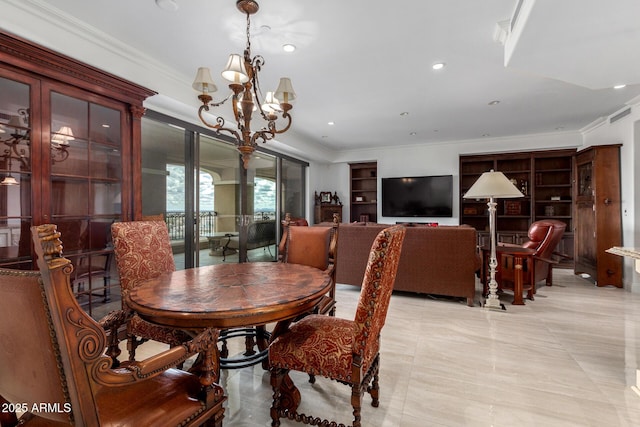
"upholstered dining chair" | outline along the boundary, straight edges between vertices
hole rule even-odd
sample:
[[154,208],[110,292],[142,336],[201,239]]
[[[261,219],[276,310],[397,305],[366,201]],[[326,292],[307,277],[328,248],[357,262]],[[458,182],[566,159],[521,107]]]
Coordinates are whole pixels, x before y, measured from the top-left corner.
[[[111,229],[117,270],[120,280],[123,304],[125,304],[126,296],[131,290],[146,280],[154,278],[164,273],[174,271],[175,267],[167,226],[165,221],[146,221],[117,222],[112,224]],[[174,346],[179,345],[191,338],[184,332],[156,325],[146,321],[134,314],[130,320],[127,329],[127,347],[129,354],[129,360],[135,360],[136,347],[148,340],[153,340]]]
[[[518,246],[535,250],[533,257],[533,266],[525,265],[524,270],[525,287],[528,289],[528,298],[533,300],[533,295],[536,291],[536,284],[544,280],[547,286],[552,286],[552,278],[553,266],[559,262],[553,256],[564,256],[555,252],[562,238],[567,224],[558,220],[539,220],[531,224],[528,231],[528,236],[529,240],[520,245],[508,244],[502,243],[499,245],[508,246]],[[514,281],[514,263],[512,262],[513,256],[504,253],[499,261],[498,267],[497,280],[501,287],[504,288]]]
[[323,270],[330,276],[332,285],[328,295],[319,303],[314,312],[322,314],[335,315],[335,283],[336,271],[337,243],[339,228],[339,217],[336,213],[332,226],[300,226],[286,218],[283,222],[283,233],[279,248],[279,262],[306,265]]
[[[218,331],[207,329],[192,340],[139,362],[125,362],[117,369],[111,369],[111,360],[105,353],[106,347],[118,338],[114,332],[127,317],[124,311],[113,312],[97,323],[79,306],[70,286],[73,269],[72,262],[62,256],[62,244],[55,225],[47,224],[31,228],[40,271],[31,271],[0,269],[0,311],[3,315],[0,330],[3,344],[0,349],[0,400],[3,409],[0,413],[1,426],[175,426],[222,425],[225,398],[221,387],[208,378],[171,368],[194,354],[200,354],[212,364]],[[16,410],[23,414],[18,420]],[[105,328],[112,332],[108,337]]]
[[372,396],[372,406],[377,407],[379,403],[379,393],[380,333],[385,322],[406,229],[402,226],[396,225],[381,231],[373,242],[354,319],[350,320],[317,314],[308,315],[291,326],[289,330],[274,338],[269,348],[269,357],[273,398],[271,410],[272,427],[280,426],[280,417],[314,425],[343,425],[297,413],[297,404],[289,405],[294,400],[282,393],[283,383],[291,370],[304,372],[310,375],[312,383],[317,375],[327,377],[350,386],[354,420],[353,427],[361,427],[361,408],[362,396],[366,390]]

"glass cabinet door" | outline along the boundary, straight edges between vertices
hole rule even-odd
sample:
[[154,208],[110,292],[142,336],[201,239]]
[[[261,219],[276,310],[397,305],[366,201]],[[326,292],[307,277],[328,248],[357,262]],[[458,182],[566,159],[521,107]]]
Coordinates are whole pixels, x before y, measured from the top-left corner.
[[31,269],[31,245],[30,228],[32,221],[32,176],[31,159],[32,155],[30,110],[32,87],[37,86],[37,82],[24,76],[4,77],[0,74],[0,236],[0,265],[8,268]]
[[[81,304],[85,304],[91,315],[98,307],[101,314],[106,314],[108,309],[119,308],[120,290],[112,289],[117,281],[114,269],[110,225],[122,217],[122,123],[125,113],[120,106],[108,106],[52,90],[50,94],[50,139],[42,146],[49,146],[48,154],[50,169],[49,189],[51,222],[57,224],[65,249],[65,254],[73,263],[75,268],[72,278],[73,290]],[[116,307],[106,304],[112,302],[113,297]]]

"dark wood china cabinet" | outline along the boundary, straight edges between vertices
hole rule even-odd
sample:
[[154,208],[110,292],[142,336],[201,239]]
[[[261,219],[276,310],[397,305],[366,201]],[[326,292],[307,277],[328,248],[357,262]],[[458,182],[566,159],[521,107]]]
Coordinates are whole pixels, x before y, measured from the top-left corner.
[[112,283],[109,262],[111,257],[110,224],[115,221],[137,218],[141,215],[140,189],[140,120],[144,110],[141,102],[154,92],[8,34],[0,32],[0,266],[21,269],[35,268],[29,226],[50,222],[58,225],[64,245],[64,255],[74,262],[74,290],[90,312],[93,303],[109,301]]
[[622,287],[623,258],[606,252],[609,248],[622,245],[620,166],[620,144],[593,146],[578,152],[576,156],[575,189],[576,194],[575,273],[588,273],[595,281],[598,286],[609,286]]

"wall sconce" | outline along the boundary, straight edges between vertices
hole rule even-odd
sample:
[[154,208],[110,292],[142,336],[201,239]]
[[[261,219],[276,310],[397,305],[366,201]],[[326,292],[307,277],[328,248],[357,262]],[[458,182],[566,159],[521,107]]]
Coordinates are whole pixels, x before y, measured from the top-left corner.
[[51,158],[53,163],[61,162],[67,159],[69,155],[68,149],[69,145],[69,141],[74,140],[73,131],[69,126],[63,126],[55,133],[54,133],[51,139],[51,144],[52,156]]

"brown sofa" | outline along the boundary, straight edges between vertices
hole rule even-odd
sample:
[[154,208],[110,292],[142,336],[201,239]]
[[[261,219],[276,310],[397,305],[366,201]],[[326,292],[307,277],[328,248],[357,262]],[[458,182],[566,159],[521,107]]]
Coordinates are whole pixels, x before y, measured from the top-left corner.
[[[444,226],[432,227],[417,225],[408,226],[394,288],[393,290],[467,298],[467,304],[473,307],[476,288],[476,272],[480,266],[480,260],[476,248],[476,230],[468,226]],[[340,225],[339,230],[336,269],[336,283],[360,286],[362,282],[369,252],[375,236],[390,224],[354,223]]]

